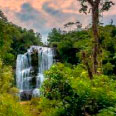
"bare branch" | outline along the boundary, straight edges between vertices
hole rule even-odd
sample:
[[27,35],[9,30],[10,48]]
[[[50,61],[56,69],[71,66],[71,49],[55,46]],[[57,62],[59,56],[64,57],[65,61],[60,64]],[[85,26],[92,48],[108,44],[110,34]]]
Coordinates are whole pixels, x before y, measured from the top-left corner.
[[93,6],[94,3],[93,0],[87,0],[90,5]]

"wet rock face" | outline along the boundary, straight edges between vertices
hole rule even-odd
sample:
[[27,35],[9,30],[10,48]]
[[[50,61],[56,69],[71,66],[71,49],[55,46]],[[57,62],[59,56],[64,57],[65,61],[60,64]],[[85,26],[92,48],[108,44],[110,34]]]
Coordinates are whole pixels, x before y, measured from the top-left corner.
[[32,96],[32,91],[30,90],[31,91],[26,91],[20,92],[20,100],[22,101],[31,100]]
[[38,69],[38,51],[35,49],[33,49],[33,51],[31,55],[31,62],[33,70],[32,71],[32,78],[31,83],[30,83],[33,88],[37,87],[36,86],[36,79],[37,81],[36,77],[37,79]]

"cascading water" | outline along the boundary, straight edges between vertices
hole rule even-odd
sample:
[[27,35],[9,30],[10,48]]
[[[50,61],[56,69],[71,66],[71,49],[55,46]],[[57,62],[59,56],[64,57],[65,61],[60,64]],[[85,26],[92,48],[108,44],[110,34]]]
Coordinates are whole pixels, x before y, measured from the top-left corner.
[[[29,97],[30,95],[35,96],[36,96],[40,95],[39,88],[40,88],[42,83],[44,79],[44,71],[49,69],[53,63],[54,52],[52,48],[37,46],[33,46],[24,54],[22,54],[17,56],[16,69],[16,81],[17,87],[20,91],[20,96],[22,92],[24,96]],[[29,99],[31,98],[27,98],[25,99]]]

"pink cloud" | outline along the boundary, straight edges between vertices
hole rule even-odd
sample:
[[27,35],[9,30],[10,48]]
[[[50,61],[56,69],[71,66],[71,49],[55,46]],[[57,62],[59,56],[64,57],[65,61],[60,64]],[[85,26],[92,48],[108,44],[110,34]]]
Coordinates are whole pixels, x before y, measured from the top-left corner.
[[[48,29],[55,27],[61,27],[66,23],[69,21],[74,21],[79,19],[83,24],[85,27],[90,21],[90,16],[86,16],[85,14],[80,14],[79,11],[80,7],[80,3],[75,0],[0,0],[0,6],[4,13],[5,13],[9,20],[16,24],[20,25],[20,26],[28,28],[32,28],[36,30],[37,31],[42,31],[39,29],[43,28]],[[19,17],[17,17],[16,13],[21,13],[22,11],[22,5],[25,3],[29,3],[32,7],[33,8],[37,11],[38,11],[38,14],[36,15],[41,15],[43,16],[41,20],[43,20],[43,17],[46,21],[44,25],[42,26],[44,27],[38,27],[38,29],[35,29],[33,25],[35,25],[35,22],[39,23],[39,21],[38,21],[40,17],[38,16],[39,18],[34,20],[33,19],[28,21],[23,22]],[[116,15],[116,5],[109,10],[109,11],[104,13],[105,18],[107,16]],[[53,14],[56,11],[58,11],[58,17],[57,14],[54,14],[54,15],[47,12],[43,9],[43,5],[47,3],[48,3],[48,7],[51,8]],[[112,0],[114,1],[115,4],[116,2],[116,0]],[[44,31],[44,30],[45,29],[41,30]],[[40,13],[42,14],[39,14]]]
[[[5,10],[3,9],[8,8],[13,11],[18,12],[21,10],[21,5],[26,2],[30,3],[33,7],[44,13],[45,13],[42,8],[42,7],[45,2],[49,2],[50,3],[49,6],[55,9],[61,10],[62,12],[67,13],[72,13],[79,14],[79,11],[78,11],[80,7],[80,3],[76,0],[0,0],[0,5],[1,9]],[[108,15],[112,15],[116,14],[116,6],[113,6],[109,12],[106,12],[103,14]],[[114,3],[116,3],[116,0],[113,0]]]

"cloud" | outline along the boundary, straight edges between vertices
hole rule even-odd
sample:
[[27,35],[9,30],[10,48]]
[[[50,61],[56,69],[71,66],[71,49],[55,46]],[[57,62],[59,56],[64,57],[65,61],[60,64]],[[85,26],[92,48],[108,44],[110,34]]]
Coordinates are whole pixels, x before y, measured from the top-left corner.
[[43,14],[39,11],[31,6],[31,4],[27,3],[23,3],[25,4],[22,4],[20,12],[16,12],[15,14],[16,16],[20,21],[21,22],[25,23],[26,26],[30,29],[30,28],[34,29],[34,30],[39,32],[43,34],[47,34],[49,29],[46,29],[45,26],[47,22],[46,18],[45,20],[45,15]]
[[57,10],[49,6],[49,3],[51,2],[46,2],[42,5],[44,6],[42,7],[44,11],[51,15],[55,16],[59,16],[61,13],[61,11],[59,10]]
[[32,7],[29,3],[24,3],[21,7],[21,11],[17,13],[16,14],[17,17],[22,21],[27,22],[31,20],[34,24],[34,22],[38,23],[36,22],[40,23],[40,25],[44,24],[46,20],[44,19],[44,15],[40,12]]
[[[77,20],[82,21],[83,20],[83,22],[81,22],[85,24],[86,23],[87,25],[88,20],[90,23],[90,21],[89,17],[85,15],[72,13],[68,12],[63,12],[63,10],[59,10],[54,7],[51,6],[51,2],[45,2],[43,5],[43,9],[48,15],[49,13],[49,18],[50,18],[53,20],[50,22],[49,23],[50,26],[61,27],[66,23],[70,21],[76,21]],[[86,19],[84,22],[83,18],[84,20],[86,17]],[[51,26],[50,24],[51,22]]]
[[[53,27],[60,28],[58,27],[62,28],[64,24],[70,21],[74,21],[79,20],[84,26],[88,25],[91,21],[91,16],[89,15],[81,14],[79,13],[80,3],[75,0],[0,0],[0,6],[3,11],[8,18],[9,20],[18,25],[28,29],[32,28],[33,29],[36,31],[41,33],[44,37],[48,35],[47,34]],[[113,6],[109,11],[104,13],[104,16],[103,21],[105,24],[109,24],[112,18],[114,20],[114,24],[116,24],[116,6]],[[115,2],[116,4],[116,0],[112,0]]]
[[[38,18],[38,14],[40,15],[39,11],[35,10],[34,8],[31,7],[31,5],[29,3],[25,3],[21,6],[21,11],[20,12],[16,13],[17,17],[19,17],[20,20],[22,20],[22,21],[29,21],[29,20],[34,20],[35,19]],[[41,16],[40,17],[41,17]]]

